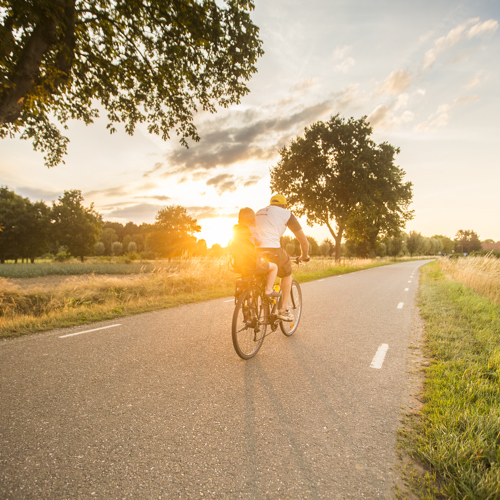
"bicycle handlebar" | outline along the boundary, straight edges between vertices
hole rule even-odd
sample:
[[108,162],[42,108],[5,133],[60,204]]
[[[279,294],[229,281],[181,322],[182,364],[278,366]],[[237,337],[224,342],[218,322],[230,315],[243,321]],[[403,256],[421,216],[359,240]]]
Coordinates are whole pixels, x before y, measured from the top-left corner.
[[291,257],[291,260],[297,264],[298,265],[300,265],[310,261],[310,257],[307,258],[302,260],[300,256],[295,256],[297,257]]

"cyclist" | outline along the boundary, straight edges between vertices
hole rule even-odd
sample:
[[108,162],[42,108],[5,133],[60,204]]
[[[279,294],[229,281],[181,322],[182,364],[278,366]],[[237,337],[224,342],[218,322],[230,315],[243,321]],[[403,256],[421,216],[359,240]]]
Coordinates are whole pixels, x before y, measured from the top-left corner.
[[280,295],[272,289],[277,275],[278,269],[276,264],[265,260],[258,256],[257,248],[261,245],[261,238],[258,230],[255,226],[255,213],[250,207],[240,209],[238,219],[238,224],[233,227],[233,239],[231,245],[232,251],[235,257],[237,256],[239,266],[257,270],[267,271],[265,294],[266,298],[276,298]]
[[271,197],[269,206],[257,211],[255,224],[259,232],[261,239],[261,245],[257,250],[269,252],[269,259],[278,266],[278,275],[281,279],[282,303],[282,308],[278,313],[278,318],[285,321],[293,321],[294,317],[288,309],[289,303],[292,280],[291,274],[292,270],[292,265],[290,257],[286,251],[281,246],[280,239],[288,227],[292,232],[300,243],[301,251],[300,261],[309,261],[308,251],[309,247],[308,240],[297,219],[287,208],[287,202],[285,197],[279,194],[276,194]]

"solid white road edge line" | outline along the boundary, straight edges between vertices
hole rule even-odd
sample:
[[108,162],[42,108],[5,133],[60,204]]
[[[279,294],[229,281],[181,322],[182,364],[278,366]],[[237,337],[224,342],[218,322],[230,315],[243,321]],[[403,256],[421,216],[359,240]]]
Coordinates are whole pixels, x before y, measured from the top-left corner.
[[121,324],[114,324],[116,325],[112,325],[94,329],[74,333],[61,336],[58,338],[64,338],[78,335],[82,334],[96,331],[111,328],[121,326]]
[[231,299],[229,300],[225,300],[224,303],[233,302],[234,300],[235,299]]
[[400,302],[397,307],[398,309],[402,309],[404,305],[404,303],[402,302]]
[[381,369],[382,366],[387,352],[389,347],[388,344],[382,344],[378,349],[371,363],[370,367],[373,368],[377,369]]

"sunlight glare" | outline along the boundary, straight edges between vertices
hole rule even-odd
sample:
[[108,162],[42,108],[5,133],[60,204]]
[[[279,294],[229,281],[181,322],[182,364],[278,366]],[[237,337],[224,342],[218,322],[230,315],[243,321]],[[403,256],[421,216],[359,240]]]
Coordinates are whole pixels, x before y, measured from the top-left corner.
[[201,232],[196,234],[196,238],[205,240],[209,249],[214,243],[219,243],[222,247],[226,247],[232,237],[232,228],[237,223],[237,219],[233,217],[220,217],[215,218],[199,220],[198,223],[201,227]]

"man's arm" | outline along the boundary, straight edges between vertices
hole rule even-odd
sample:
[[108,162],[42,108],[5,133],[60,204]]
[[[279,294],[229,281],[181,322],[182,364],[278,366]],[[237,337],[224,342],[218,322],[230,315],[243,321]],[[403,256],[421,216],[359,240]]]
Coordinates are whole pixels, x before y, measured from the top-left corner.
[[299,228],[299,230],[294,231],[294,234],[298,241],[299,241],[301,249],[301,253],[300,260],[305,261],[309,260],[308,249],[309,251],[309,243],[305,234],[303,230]]

